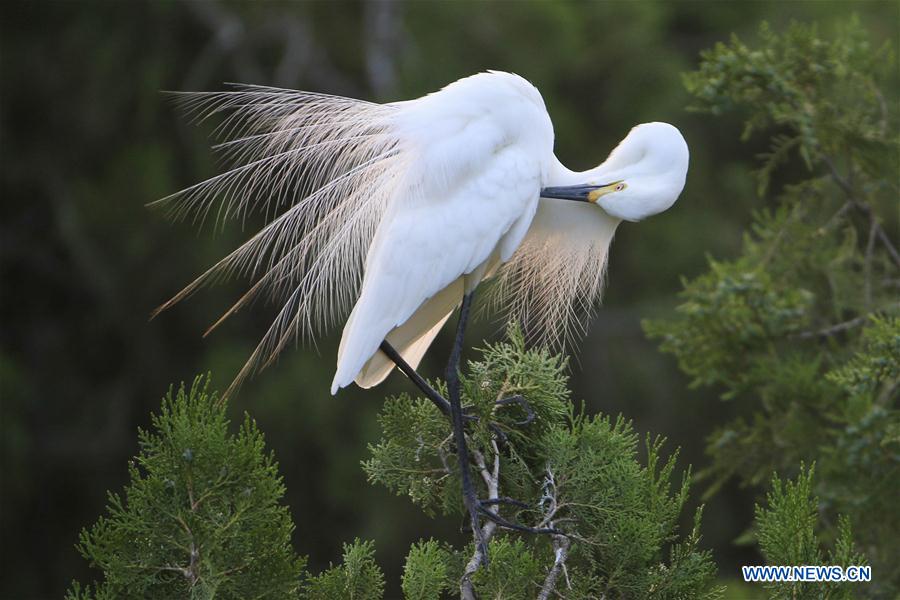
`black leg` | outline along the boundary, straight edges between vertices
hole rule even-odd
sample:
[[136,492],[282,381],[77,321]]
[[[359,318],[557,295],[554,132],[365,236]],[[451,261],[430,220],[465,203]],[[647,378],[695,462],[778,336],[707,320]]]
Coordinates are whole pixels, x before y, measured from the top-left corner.
[[448,364],[446,374],[450,408],[462,484],[464,503],[469,514],[473,532],[485,564],[489,563],[487,546],[482,534],[478,519],[479,507],[470,476],[468,453],[466,444],[460,391],[459,366],[464,334],[470,310],[473,293],[464,294],[460,310],[459,320],[455,339]]
[[491,511],[485,507],[498,504],[508,504],[520,506],[524,503],[510,499],[501,498],[499,499],[489,499],[478,502],[478,510],[484,517],[492,521],[503,528],[524,533],[537,534],[566,535],[565,533],[554,528],[540,528],[524,526],[510,521]]
[[435,404],[440,411],[449,417],[451,414],[451,408],[449,403],[420,376],[385,339],[380,346],[380,350],[385,353],[404,374]]
[[[467,446],[465,439],[464,425],[467,420],[476,420],[478,418],[462,413],[459,369],[463,340],[473,297],[473,292],[463,296],[456,334],[446,372],[449,401],[427,383],[385,339],[379,347],[395,364],[436,406],[439,410],[451,419],[461,476],[464,502],[469,516],[474,535],[485,564],[489,563],[487,546],[480,527],[479,515],[506,529],[527,533],[566,535],[557,529],[527,527],[509,521],[487,509],[489,505],[508,504],[526,508],[525,504],[510,498],[494,498],[481,501],[477,499],[471,479]],[[526,413],[525,419],[515,423],[523,426],[535,420],[535,414],[525,399],[519,395],[497,401],[498,406],[519,405]],[[506,437],[499,426],[491,422],[490,427],[502,442]]]
[[[449,402],[428,384],[403,358],[390,343],[385,340],[380,344],[380,349],[420,390],[426,397],[430,399],[443,414],[452,419],[450,406]],[[520,395],[497,401],[497,405],[518,404],[523,407],[527,415],[525,420],[516,422],[516,425],[528,424],[534,420],[534,414],[527,402]],[[506,443],[507,436],[497,424],[490,422],[489,427],[497,436],[501,443]],[[479,417],[463,414],[464,421],[476,421]]]

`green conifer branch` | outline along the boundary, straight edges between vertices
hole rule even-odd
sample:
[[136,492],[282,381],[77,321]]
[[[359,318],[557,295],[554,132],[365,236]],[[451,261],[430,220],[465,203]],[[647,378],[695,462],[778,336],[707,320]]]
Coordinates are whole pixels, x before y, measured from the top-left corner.
[[[740,255],[727,261],[711,260],[708,272],[686,283],[674,318],[645,322],[645,329],[692,379],[695,386],[715,386],[726,399],[741,400],[745,414],[711,434],[707,448],[713,464],[700,474],[711,481],[708,496],[731,477],[764,489],[774,471],[795,475],[803,462],[818,464],[816,487],[824,539],[844,539],[852,522],[854,534],[879,576],[872,584],[856,588],[861,595],[894,596],[900,588],[900,571],[894,558],[900,550],[896,537],[883,533],[900,527],[897,438],[900,422],[896,350],[900,256],[896,248],[898,180],[900,111],[885,99],[898,88],[891,47],[875,47],[855,19],[829,37],[814,26],[794,23],[779,33],[764,25],[755,46],[736,38],[703,53],[700,67],[683,78],[698,111],[716,115],[732,112],[744,119],[744,138],[766,132],[772,147],[757,174],[760,194],[773,193],[775,208],[757,211]],[[783,166],[800,160],[807,176],[772,191],[772,176]],[[799,526],[800,513],[794,512],[779,527]]]

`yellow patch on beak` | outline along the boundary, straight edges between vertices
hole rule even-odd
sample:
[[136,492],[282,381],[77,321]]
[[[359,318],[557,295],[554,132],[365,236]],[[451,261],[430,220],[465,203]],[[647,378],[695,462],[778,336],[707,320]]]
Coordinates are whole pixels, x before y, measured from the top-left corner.
[[627,186],[624,181],[620,180],[594,190],[588,193],[587,200],[592,203],[595,203],[603,196],[607,194],[624,190]]

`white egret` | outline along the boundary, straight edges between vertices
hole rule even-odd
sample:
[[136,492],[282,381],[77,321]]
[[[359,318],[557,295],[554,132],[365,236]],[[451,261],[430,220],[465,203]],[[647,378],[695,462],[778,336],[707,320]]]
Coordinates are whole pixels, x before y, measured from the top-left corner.
[[[539,91],[525,79],[509,73],[487,72],[462,79],[416,100],[379,104],[307,92],[248,86],[227,92],[184,95],[184,106],[201,120],[215,113],[227,114],[218,130],[229,139],[218,147],[235,167],[163,200],[177,216],[192,213],[204,220],[214,207],[218,219],[243,218],[255,210],[264,214],[269,224],[157,310],[165,309],[205,284],[238,273],[257,282],[213,327],[262,293],[284,305],[233,385],[273,360],[291,339],[314,336],[339,323],[350,310],[343,331],[331,393],[354,382],[363,387],[377,385],[397,365],[452,419],[466,502],[476,537],[480,532],[477,515],[499,519],[481,508],[470,486],[457,372],[463,334],[475,287],[486,278],[498,280],[492,291],[498,304],[547,342],[565,339],[581,307],[593,305],[600,296],[609,246],[620,221],[637,221],[670,208],[682,191],[688,166],[688,148],[677,128],[660,122],[636,125],[601,165],[584,172],[573,172],[561,164],[553,154],[554,130]],[[456,339],[447,370],[449,403],[414,372],[422,357],[455,308],[461,307]]]

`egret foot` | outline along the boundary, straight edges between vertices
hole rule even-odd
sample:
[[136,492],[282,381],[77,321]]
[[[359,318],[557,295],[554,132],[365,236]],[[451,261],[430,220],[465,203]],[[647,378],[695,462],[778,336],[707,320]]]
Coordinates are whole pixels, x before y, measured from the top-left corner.
[[495,498],[478,500],[478,509],[479,513],[482,517],[494,522],[500,527],[519,532],[533,534],[566,535],[565,533],[557,529],[549,527],[531,527],[512,522],[492,511],[488,508],[496,505],[505,504],[527,509],[531,508],[528,504],[508,497]]
[[505,406],[518,405],[525,411],[526,415],[524,419],[519,421],[514,422],[514,425],[527,425],[531,423],[535,420],[536,416],[530,405],[524,397],[520,395],[516,395],[495,401],[495,405],[500,406]]
[[[515,421],[513,425],[525,425],[529,424],[535,420],[536,416],[530,405],[524,397],[520,395],[516,395],[498,400],[494,402],[495,406],[500,407],[518,405],[525,411],[525,418],[519,421]],[[478,416],[472,416],[471,413],[475,407],[470,405],[462,408],[464,417],[469,417],[469,420],[474,421],[478,420]]]
[[[515,405],[521,406],[525,412],[525,418],[521,420],[512,422],[513,426],[522,426],[530,424],[535,420],[536,416],[526,399],[520,395],[516,395],[510,397],[498,400],[494,403],[496,407],[501,407]],[[508,437],[502,428],[502,424],[496,421],[491,421],[488,426],[496,437],[499,445],[506,445],[508,441]],[[472,406],[463,407],[463,416],[470,421],[476,421],[480,419],[476,416],[471,415]]]

